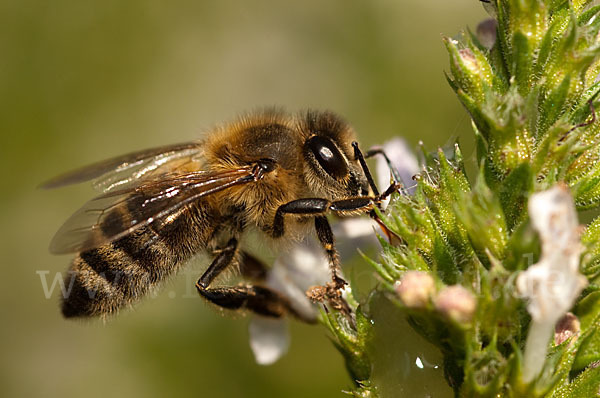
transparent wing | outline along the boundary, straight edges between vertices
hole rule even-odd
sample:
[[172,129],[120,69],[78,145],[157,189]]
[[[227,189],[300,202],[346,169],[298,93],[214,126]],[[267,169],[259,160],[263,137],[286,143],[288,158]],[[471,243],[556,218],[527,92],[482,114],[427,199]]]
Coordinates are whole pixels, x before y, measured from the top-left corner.
[[217,172],[169,173],[150,181],[138,181],[138,186],[112,190],[89,201],[66,221],[52,240],[50,247],[51,253],[60,254],[85,251],[109,243],[135,231],[156,221],[162,221],[196,200],[231,187],[256,181],[252,166],[233,170]]
[[163,173],[167,170],[175,171],[179,169],[183,170],[202,169],[199,165],[201,148],[198,142],[188,142],[144,150],[101,161],[69,172],[54,178],[42,184],[40,188],[51,189],[79,183],[96,179],[93,186],[100,191],[108,191],[118,188],[123,188],[134,181]]

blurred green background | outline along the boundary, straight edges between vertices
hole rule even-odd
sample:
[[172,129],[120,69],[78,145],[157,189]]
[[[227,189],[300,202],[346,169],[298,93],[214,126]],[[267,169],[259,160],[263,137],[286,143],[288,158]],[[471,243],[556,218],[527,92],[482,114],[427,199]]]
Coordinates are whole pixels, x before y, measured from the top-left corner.
[[[293,323],[291,351],[273,367],[256,366],[248,345],[247,318],[222,317],[194,296],[191,285],[201,271],[201,264],[168,283],[161,293],[107,323],[62,320],[58,308],[58,290],[47,300],[37,271],[47,271],[48,282],[65,269],[71,258],[50,256],[47,251],[48,242],[61,223],[93,193],[87,185],[42,192],[35,187],[44,180],[69,169],[104,158],[147,147],[193,139],[209,126],[262,105],[279,105],[293,111],[306,107],[327,108],[343,114],[355,127],[365,147],[402,134],[413,146],[421,139],[430,149],[471,133],[468,119],[442,75],[448,61],[439,34],[454,35],[467,26],[474,28],[486,15],[476,0],[444,2],[419,0],[247,1],[0,0],[0,168],[2,177],[0,203],[2,282],[0,290],[0,396],[124,396],[205,395],[215,397],[333,397],[351,386],[341,359],[322,328]],[[403,327],[399,327],[398,339],[406,339]],[[470,157],[473,148],[467,145],[463,151]]]

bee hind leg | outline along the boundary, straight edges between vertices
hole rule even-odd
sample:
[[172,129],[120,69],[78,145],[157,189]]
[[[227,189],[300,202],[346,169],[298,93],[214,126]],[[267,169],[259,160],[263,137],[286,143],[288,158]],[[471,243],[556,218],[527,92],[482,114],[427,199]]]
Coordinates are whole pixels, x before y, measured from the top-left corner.
[[[210,285],[218,275],[232,263],[238,254],[238,242],[233,237],[225,247],[219,250],[217,255],[209,267],[196,283],[196,287],[200,295],[212,303],[223,308],[232,310],[247,309],[257,314],[270,317],[279,318],[290,313],[303,320],[310,321],[305,319],[292,308],[286,298],[275,291],[265,287],[247,284],[229,287],[219,287],[211,288]],[[261,262],[249,254],[243,253],[240,267],[243,275],[256,280],[263,280],[266,275],[266,269]]]
[[229,287],[209,288],[203,288],[197,284],[197,287],[201,295],[212,303],[226,309],[232,310],[247,309],[257,314],[269,317],[280,318],[289,313],[298,316],[296,312],[291,309],[288,301],[278,293],[268,288],[254,285],[245,285]]

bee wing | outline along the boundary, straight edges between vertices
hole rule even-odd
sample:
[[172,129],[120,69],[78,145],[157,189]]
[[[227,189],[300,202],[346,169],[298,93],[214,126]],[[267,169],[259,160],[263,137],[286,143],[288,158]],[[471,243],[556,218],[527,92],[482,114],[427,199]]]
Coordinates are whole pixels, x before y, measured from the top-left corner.
[[151,181],[138,181],[137,186],[110,191],[89,201],[65,222],[54,237],[50,245],[50,251],[55,254],[61,254],[84,251],[101,246],[116,240],[154,222],[160,222],[202,197],[224,190],[230,187],[256,181],[252,168],[250,166],[233,170],[218,172],[166,173]]
[[[172,170],[189,166],[194,162],[199,162],[199,155],[202,149],[197,141],[153,148],[131,153],[98,162],[66,173],[56,177],[40,185],[41,188],[48,189],[56,188],[79,183],[96,179],[93,185],[97,189],[104,192],[119,188],[123,188],[134,181],[162,173],[165,169]],[[196,165],[196,169],[201,168]]]

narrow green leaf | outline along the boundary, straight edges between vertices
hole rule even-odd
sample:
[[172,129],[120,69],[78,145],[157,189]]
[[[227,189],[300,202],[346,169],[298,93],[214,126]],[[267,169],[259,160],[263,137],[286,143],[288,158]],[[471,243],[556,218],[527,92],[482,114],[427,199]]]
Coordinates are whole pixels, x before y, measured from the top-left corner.
[[522,32],[517,32],[513,37],[513,57],[512,74],[515,78],[521,94],[525,95],[529,88],[529,80],[531,76],[531,65],[532,63],[531,52],[529,48],[529,43],[527,38]]
[[540,126],[539,130],[542,132],[546,130],[561,116],[564,111],[564,107],[568,96],[571,80],[570,75],[567,75],[558,86],[548,94],[546,98],[542,103],[540,113]]
[[550,26],[541,42],[534,71],[535,76],[542,76],[543,71],[547,68],[549,60],[553,59],[552,54],[558,33],[562,29],[564,29],[562,22],[559,18],[556,18]]
[[487,159],[488,152],[486,143],[483,137],[475,125],[473,123],[474,134],[475,132],[476,146],[476,152],[477,162],[480,166],[486,164],[485,160]]
[[587,369],[572,382],[571,385],[570,397],[589,397],[598,396],[600,389],[600,367],[596,366],[597,367],[591,367]]
[[594,170],[592,170],[587,174],[579,179],[571,185],[571,191],[576,203],[578,209],[592,209],[596,207],[600,204],[600,165]]
[[600,361],[600,330],[596,324],[592,331],[586,336],[581,338],[585,339],[580,344],[572,366],[572,371],[580,371],[596,361]]

